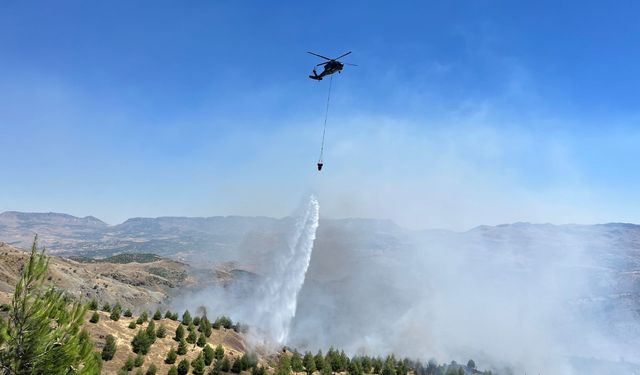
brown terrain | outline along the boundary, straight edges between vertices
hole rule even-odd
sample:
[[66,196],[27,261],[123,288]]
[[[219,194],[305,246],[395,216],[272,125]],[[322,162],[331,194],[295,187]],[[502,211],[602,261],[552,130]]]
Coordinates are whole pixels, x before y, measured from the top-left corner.
[[[182,288],[191,286],[196,283],[195,279],[189,275],[189,266],[179,262],[157,257],[148,262],[112,263],[108,261],[92,262],[81,262],[73,260],[50,256],[50,263],[48,280],[56,287],[64,290],[75,297],[84,300],[96,299],[102,303],[112,303],[120,302],[123,307],[138,311],[143,308],[151,309],[163,305]],[[0,242],[0,303],[8,303],[23,266],[29,255],[27,251]]]
[[[136,320],[135,316],[131,318],[121,317],[119,321],[113,321],[109,319],[109,312],[99,312],[100,316],[99,322],[95,324],[88,322],[92,312],[87,312],[85,326],[90,333],[95,344],[96,350],[101,351],[105,344],[106,336],[110,334],[116,338],[117,348],[113,360],[103,362],[102,374],[116,374],[129,356],[137,356],[132,350],[131,342],[134,336],[140,328],[144,329],[148,326],[148,322],[139,325],[134,329],[128,328],[129,323]],[[166,338],[157,338],[146,357],[141,369],[145,371],[152,362],[158,369],[158,374],[166,374],[171,366],[163,362],[171,347],[177,348],[178,344],[173,338],[180,322],[164,318],[154,322],[157,328],[161,325],[165,326],[167,333]],[[231,363],[246,351],[245,343],[241,334],[229,329],[222,328],[218,330],[214,329],[207,341],[214,349],[219,343],[225,350],[225,355],[229,356]],[[188,354],[178,356],[175,365],[185,358],[191,362],[203,349],[193,344],[188,344]],[[185,332],[188,332],[185,325]]]
[[[181,288],[194,285],[197,281],[188,274],[188,266],[182,263],[157,257],[145,263],[134,262],[122,263],[111,263],[107,261],[84,260],[79,261],[50,256],[49,261],[48,281],[57,288],[63,289],[80,300],[87,301],[95,298],[101,306],[107,302],[112,305],[119,301],[124,310],[128,308],[138,312],[145,310],[152,311],[159,306],[166,305],[167,301]],[[130,318],[123,316],[117,321],[111,320],[108,312],[98,311],[100,318],[96,324],[89,321],[93,312],[89,310],[85,316],[85,327],[92,337],[97,351],[102,351],[107,335],[112,334],[116,339],[116,354],[112,360],[103,362],[102,374],[116,374],[130,355],[134,357],[131,342],[138,330],[148,327],[148,322],[138,325],[134,330],[128,327],[131,322],[137,320],[137,314]],[[14,287],[29,256],[27,251],[0,242],[0,304],[10,303]],[[164,360],[171,347],[177,348],[177,343],[173,338],[180,322],[163,318],[154,322],[157,328],[164,324],[167,333],[165,338],[157,338],[146,357],[141,369],[145,371],[152,362],[158,369],[158,374],[166,374],[171,365],[165,364]],[[246,351],[246,345],[243,336],[233,330],[222,328],[214,329],[207,341],[214,348],[220,343],[232,363]],[[192,362],[203,349],[189,343],[187,355],[179,356],[175,365],[185,358]],[[259,362],[264,364],[267,357],[263,355]],[[217,276],[224,280],[225,272]]]

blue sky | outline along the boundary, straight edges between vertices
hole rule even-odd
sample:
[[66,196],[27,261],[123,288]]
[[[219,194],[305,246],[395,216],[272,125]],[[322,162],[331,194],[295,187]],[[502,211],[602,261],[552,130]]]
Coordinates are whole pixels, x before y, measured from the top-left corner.
[[[64,1],[60,2],[4,2],[0,4],[0,175],[0,210],[67,212],[79,216],[94,215],[112,224],[133,216],[288,215],[309,192],[318,193],[324,217],[366,216],[393,219],[406,226],[464,229],[477,225],[518,221],[587,223],[613,221],[640,222],[638,101],[640,54],[639,4],[635,2],[510,2],[504,1],[380,2],[376,1],[304,3],[298,2],[196,1],[101,2]],[[326,169],[320,174],[315,171],[328,81],[314,82],[305,77],[317,61],[307,50],[333,56],[352,50],[346,61],[358,64],[335,78],[327,132]]]

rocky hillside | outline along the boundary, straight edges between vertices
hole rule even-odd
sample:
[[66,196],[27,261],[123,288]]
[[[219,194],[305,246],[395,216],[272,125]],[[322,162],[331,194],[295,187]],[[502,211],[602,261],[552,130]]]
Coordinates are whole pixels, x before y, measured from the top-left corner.
[[[52,256],[50,260],[49,279],[52,285],[65,290],[73,296],[86,300],[95,298],[99,301],[113,303],[118,301],[126,308],[132,308],[153,307],[164,304],[181,289],[191,287],[196,281],[189,273],[189,265],[164,258],[154,257],[143,263],[132,261],[124,262],[121,255],[112,260],[107,259],[99,262],[83,262]],[[0,303],[7,303],[24,264],[29,255],[26,251],[4,243],[0,243]]]

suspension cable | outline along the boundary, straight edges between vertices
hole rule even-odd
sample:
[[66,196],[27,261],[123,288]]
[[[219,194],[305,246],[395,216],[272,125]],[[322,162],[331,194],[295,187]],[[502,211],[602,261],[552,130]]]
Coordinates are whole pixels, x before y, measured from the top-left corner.
[[332,80],[333,76],[331,75],[330,77],[329,90],[328,92],[326,105],[325,116],[323,127],[322,136],[321,148],[320,153],[319,160],[320,164],[322,162],[324,146],[326,127],[328,115],[330,100],[332,84]]

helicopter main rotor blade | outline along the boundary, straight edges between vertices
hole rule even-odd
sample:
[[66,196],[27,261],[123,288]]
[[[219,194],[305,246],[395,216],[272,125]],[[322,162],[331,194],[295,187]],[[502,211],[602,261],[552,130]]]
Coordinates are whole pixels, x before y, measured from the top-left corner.
[[332,60],[329,58],[324,56],[311,52],[307,51],[307,53],[323,58],[327,60]]
[[316,66],[323,66],[329,63],[329,61],[327,62],[325,62],[317,64]]
[[357,66],[359,65],[348,63],[343,63],[344,65]]
[[352,53],[352,51],[350,51],[346,53],[332,60],[337,60],[348,55]]

